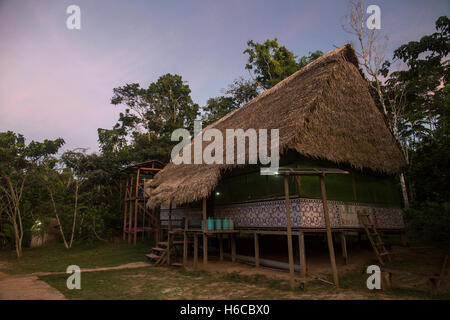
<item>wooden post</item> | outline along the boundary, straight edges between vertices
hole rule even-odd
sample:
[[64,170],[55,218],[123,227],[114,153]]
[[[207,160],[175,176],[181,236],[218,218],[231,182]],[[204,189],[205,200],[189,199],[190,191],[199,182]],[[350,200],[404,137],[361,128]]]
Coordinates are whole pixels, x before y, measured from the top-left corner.
[[223,234],[219,234],[219,246],[220,260],[222,263],[223,259]]
[[294,274],[294,261],[293,257],[292,234],[291,226],[290,209],[289,190],[288,179],[288,175],[285,175],[284,178],[285,200],[286,198],[286,213],[287,233],[288,247],[289,263],[290,281],[290,285],[291,289],[294,289],[295,285]]
[[124,202],[124,214],[123,231],[123,240],[127,239],[126,238],[126,234],[127,216],[127,206],[128,200],[127,202],[128,188],[128,184],[129,182],[127,177],[125,189]]
[[323,204],[324,213],[328,245],[330,258],[333,275],[334,284],[339,289],[339,284],[338,275],[335,258],[335,254],[334,249],[331,228],[329,214],[327,202],[326,193],[324,174],[323,173],[320,177],[321,192]]
[[260,265],[259,256],[259,236],[256,232],[254,235],[254,243],[255,249],[254,247],[255,253],[255,265],[258,269]]
[[188,221],[189,213],[186,213],[185,218],[184,236],[183,247],[183,264],[185,268],[187,264],[188,252],[188,233],[187,235],[188,227]]
[[346,237],[344,232],[343,231],[340,235],[341,237],[341,241],[342,255],[344,259],[345,265],[349,264],[348,263],[348,256],[346,242]]
[[195,232],[194,234],[194,268],[197,268],[198,262],[198,236]]
[[306,277],[306,259],[305,248],[304,233],[305,232],[301,231],[299,233],[299,251],[300,261],[301,273],[301,277],[304,278]]
[[171,244],[172,236],[171,232],[172,228],[171,218],[172,210],[172,202],[170,202],[169,205],[169,218],[168,225],[167,244],[167,264],[170,265],[171,265],[171,258],[172,242]]
[[208,245],[207,232],[206,234],[207,228],[207,202],[206,198],[207,197],[203,198],[203,265],[206,266],[208,262]]
[[134,238],[133,242],[135,246],[137,242],[137,223],[138,205],[138,194],[139,182],[140,172],[140,168],[138,168],[137,171],[136,183],[135,190],[135,197],[134,214],[135,212],[134,221]]
[[233,232],[231,235],[231,250],[232,262],[235,262],[236,260],[236,242],[235,235]]
[[129,245],[131,242],[131,232],[133,223],[132,216],[133,208],[133,204],[131,200],[132,191],[133,183],[133,177],[131,177],[131,179],[128,193],[129,213],[128,239],[128,241]]

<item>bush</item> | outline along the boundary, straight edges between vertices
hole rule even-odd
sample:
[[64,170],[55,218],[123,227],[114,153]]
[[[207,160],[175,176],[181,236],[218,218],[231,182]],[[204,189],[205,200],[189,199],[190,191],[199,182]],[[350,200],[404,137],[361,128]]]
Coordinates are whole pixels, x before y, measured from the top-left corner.
[[449,212],[450,202],[444,202],[440,203],[436,202],[427,201],[422,203],[415,203],[405,210],[405,221],[408,232],[411,236],[424,241],[443,244],[448,244],[448,240],[450,239],[450,217]]

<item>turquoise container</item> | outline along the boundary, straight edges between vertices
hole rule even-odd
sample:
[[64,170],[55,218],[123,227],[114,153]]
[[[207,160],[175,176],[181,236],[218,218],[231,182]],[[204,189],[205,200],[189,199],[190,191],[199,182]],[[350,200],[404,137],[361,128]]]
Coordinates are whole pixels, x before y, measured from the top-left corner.
[[207,219],[207,230],[209,231],[213,231],[214,229],[214,219],[212,219],[211,217]]
[[215,229],[218,230],[222,230],[222,219],[218,218],[214,220],[215,224]]
[[234,230],[234,222],[231,218],[229,221],[229,230]]
[[202,231],[204,227],[203,224],[203,219],[201,222],[201,229]]
[[225,230],[229,230],[229,220],[230,219],[227,218],[223,219],[222,224],[222,229]]

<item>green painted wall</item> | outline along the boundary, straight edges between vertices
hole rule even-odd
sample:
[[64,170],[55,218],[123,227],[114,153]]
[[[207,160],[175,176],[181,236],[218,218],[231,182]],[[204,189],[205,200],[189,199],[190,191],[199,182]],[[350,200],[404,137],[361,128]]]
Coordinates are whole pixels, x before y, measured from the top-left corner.
[[[338,166],[344,170],[351,171],[351,175],[327,175],[325,179],[328,199],[341,201],[391,205],[400,206],[401,200],[400,191],[396,177],[387,176],[368,172],[362,172],[343,166]],[[225,174],[215,190],[215,205],[284,197],[284,187],[283,176],[261,176],[257,166],[249,166],[244,168],[235,169]],[[290,195],[308,198],[321,198],[319,177],[311,176],[294,177],[290,176],[289,181]],[[309,159],[294,153],[290,153],[282,158],[280,165],[284,167],[313,168],[326,168],[337,167],[337,165],[329,162]]]

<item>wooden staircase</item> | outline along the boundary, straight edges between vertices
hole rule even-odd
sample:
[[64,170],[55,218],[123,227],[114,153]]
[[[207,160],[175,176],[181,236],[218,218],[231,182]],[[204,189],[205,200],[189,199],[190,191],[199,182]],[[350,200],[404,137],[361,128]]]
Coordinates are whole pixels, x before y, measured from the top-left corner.
[[[157,242],[157,246],[151,249],[153,251],[145,256],[152,261],[154,266],[167,264],[169,259],[168,254],[169,249],[168,246],[168,241],[160,241],[162,242]],[[170,249],[170,254],[171,256],[175,255],[175,246],[179,245],[183,245],[184,241],[172,241],[172,245]],[[181,264],[177,263],[171,263],[172,266],[181,266]]]
[[387,250],[381,238],[380,234],[377,230],[371,216],[368,212],[364,211],[363,212],[357,211],[359,221],[364,228],[367,235],[379,262],[380,262],[383,266],[384,262],[383,258],[386,257],[390,261],[391,259],[390,254]]

